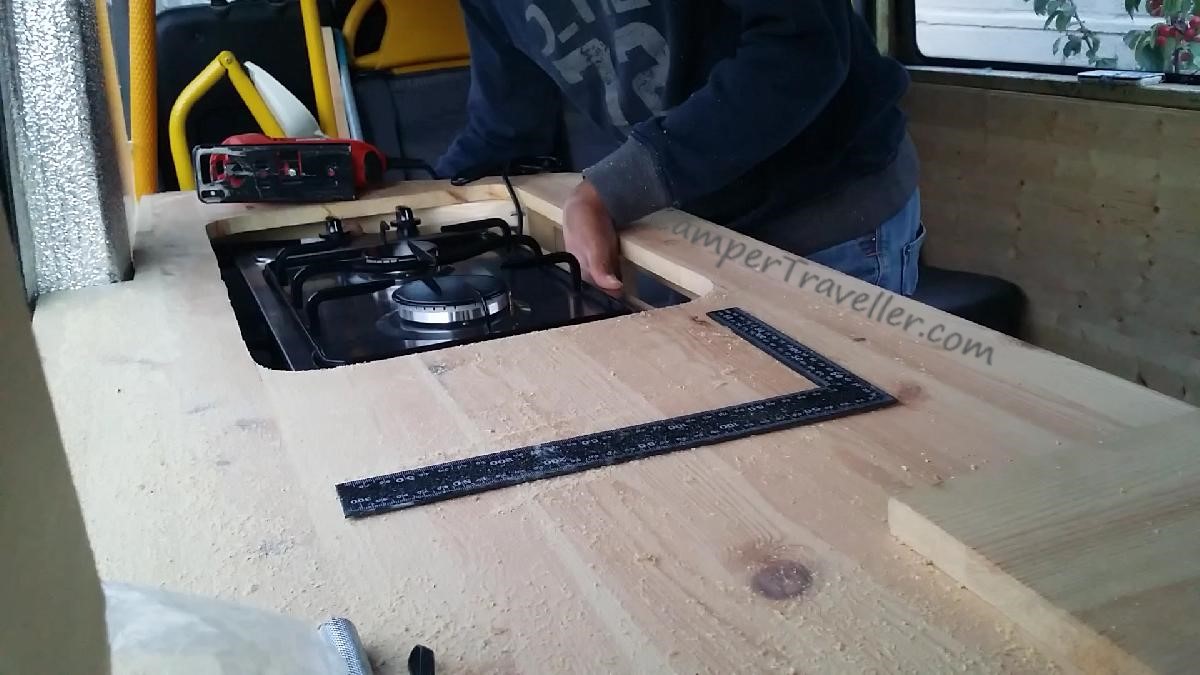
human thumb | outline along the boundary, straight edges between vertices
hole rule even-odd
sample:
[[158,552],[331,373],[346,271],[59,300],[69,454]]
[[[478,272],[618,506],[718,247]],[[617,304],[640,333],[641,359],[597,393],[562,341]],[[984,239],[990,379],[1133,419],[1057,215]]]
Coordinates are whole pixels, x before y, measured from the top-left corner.
[[610,272],[606,271],[596,273],[594,281],[597,287],[609,291],[617,291],[622,289],[623,285],[620,279]]

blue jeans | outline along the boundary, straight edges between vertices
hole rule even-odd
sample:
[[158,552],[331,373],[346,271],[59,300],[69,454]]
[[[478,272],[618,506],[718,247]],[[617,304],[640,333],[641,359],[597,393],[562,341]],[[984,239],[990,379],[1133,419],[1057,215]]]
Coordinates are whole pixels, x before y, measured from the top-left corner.
[[899,212],[881,224],[875,231],[863,236],[806,256],[810,260],[894,292],[909,296],[916,291],[918,273],[917,263],[925,235],[920,216],[920,191],[914,191],[913,196]]

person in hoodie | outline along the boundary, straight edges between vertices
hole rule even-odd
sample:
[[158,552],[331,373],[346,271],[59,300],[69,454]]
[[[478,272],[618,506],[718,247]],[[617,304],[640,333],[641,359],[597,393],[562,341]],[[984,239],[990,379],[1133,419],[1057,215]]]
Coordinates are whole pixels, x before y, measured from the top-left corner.
[[[674,206],[806,258],[899,293],[913,294],[917,280],[917,261],[924,236],[917,188],[918,160],[897,103],[909,84],[904,68],[878,52],[868,28],[847,0],[462,0],[472,57],[467,124],[435,167],[440,176],[449,177],[494,174],[511,159],[553,153],[564,99],[592,120],[612,140],[612,153],[588,169],[564,206],[564,241],[594,285],[619,293],[618,229],[664,207]],[[765,256],[763,264],[787,265]]]

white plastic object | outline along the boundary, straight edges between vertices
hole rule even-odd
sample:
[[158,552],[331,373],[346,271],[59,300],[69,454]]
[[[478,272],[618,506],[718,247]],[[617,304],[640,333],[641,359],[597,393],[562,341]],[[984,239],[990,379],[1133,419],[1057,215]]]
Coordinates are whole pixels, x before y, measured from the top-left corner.
[[317,121],[303,103],[266,70],[250,62],[245,62],[244,66],[248,74],[268,108],[289,138],[307,138],[323,136]]
[[295,619],[221,601],[105,581],[106,619],[113,675],[345,675],[347,664],[322,637],[317,629]]
[[1138,71],[1093,70],[1078,73],[1077,79],[1082,82],[1097,82],[1105,84],[1145,86],[1162,83],[1164,76],[1160,73],[1150,73]]

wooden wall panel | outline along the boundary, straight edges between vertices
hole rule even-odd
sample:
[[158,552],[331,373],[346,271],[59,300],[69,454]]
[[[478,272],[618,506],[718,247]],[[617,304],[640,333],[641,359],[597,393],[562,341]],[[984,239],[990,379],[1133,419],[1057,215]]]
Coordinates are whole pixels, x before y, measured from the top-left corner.
[[1029,297],[1025,340],[1200,405],[1200,150],[1200,112],[930,84],[914,84],[905,102],[913,136],[921,154],[924,219],[930,232],[926,247],[928,263],[990,274],[1018,283]]

